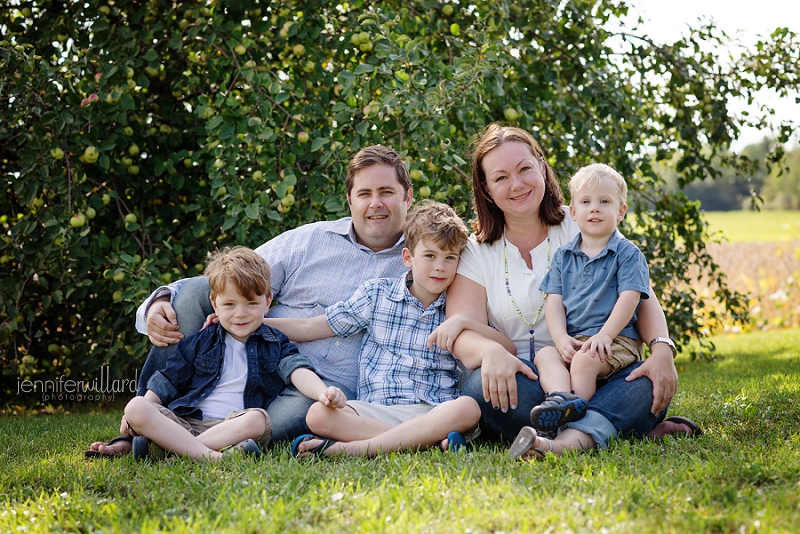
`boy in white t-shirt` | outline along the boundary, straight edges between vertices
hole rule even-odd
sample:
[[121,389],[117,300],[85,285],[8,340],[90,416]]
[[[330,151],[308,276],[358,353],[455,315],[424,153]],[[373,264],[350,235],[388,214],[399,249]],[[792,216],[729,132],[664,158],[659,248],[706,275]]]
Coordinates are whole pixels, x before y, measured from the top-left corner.
[[178,455],[187,455],[198,461],[220,460],[224,448],[256,456],[271,438],[272,428],[266,409],[285,385],[293,385],[304,394],[327,406],[344,407],[346,398],[339,388],[326,386],[314,371],[312,365],[283,334],[262,322],[272,300],[269,267],[265,260],[253,251],[244,247],[235,247],[216,253],[205,270],[211,289],[210,298],[219,322],[181,341],[163,370],[155,373],[148,382],[146,395],[133,398],[126,406],[121,429],[123,434],[134,435],[133,456],[144,456],[137,445],[147,438],[165,450]]

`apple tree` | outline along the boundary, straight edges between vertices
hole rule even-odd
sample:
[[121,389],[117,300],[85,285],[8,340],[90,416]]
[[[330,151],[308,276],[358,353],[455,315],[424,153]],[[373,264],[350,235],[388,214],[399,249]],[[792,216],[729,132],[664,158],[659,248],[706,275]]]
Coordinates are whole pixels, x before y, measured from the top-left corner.
[[[13,0],[0,11],[0,163],[3,193],[0,199],[0,351],[8,395],[14,378],[92,375],[108,364],[115,376],[131,377],[142,362],[150,343],[133,328],[134,308],[159,284],[200,273],[208,250],[235,243],[255,247],[286,229],[314,220],[338,218],[347,214],[343,180],[348,159],[363,146],[382,143],[400,150],[411,167],[416,198],[429,197],[449,202],[470,219],[469,144],[488,123],[499,121],[527,128],[537,136],[563,181],[582,164],[604,160],[628,178],[637,222],[624,228],[650,259],[654,283],[668,313],[673,336],[684,343],[705,333],[715,318],[696,314],[697,298],[688,287],[689,265],[700,265],[730,313],[742,315],[741,296],[731,292],[705,250],[708,235],[697,205],[664,190],[651,162],[672,161],[683,183],[715,175],[712,158],[724,154],[726,164],[740,166],[753,163],[726,150],[744,124],[767,121],[769,113],[745,117],[730,111],[729,97],[753,98],[765,86],[785,93],[797,88],[798,36],[782,29],[753,49],[721,60],[708,44],[727,41],[714,27],[701,27],[676,43],[659,45],[621,22],[627,6],[614,0],[538,0],[454,2],[422,1],[199,1]],[[779,124],[778,140],[790,135],[792,124]]]

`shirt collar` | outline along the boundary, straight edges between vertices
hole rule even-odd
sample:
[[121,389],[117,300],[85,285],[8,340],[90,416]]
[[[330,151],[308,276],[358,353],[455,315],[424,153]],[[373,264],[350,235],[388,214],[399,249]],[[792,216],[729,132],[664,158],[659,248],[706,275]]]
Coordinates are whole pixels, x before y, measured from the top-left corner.
[[347,217],[334,221],[332,221],[325,231],[343,236],[347,238],[355,245],[363,249],[377,254],[384,253],[394,253],[404,247],[404,236],[402,235],[392,247],[376,252],[359,243],[353,226],[351,217]]
[[[624,238],[617,228],[611,237],[603,250],[595,257],[600,257],[612,252],[616,254],[621,242]],[[564,246],[565,250],[568,250],[575,254],[583,254],[580,250],[580,245],[582,237],[579,232],[568,244]]]
[[[411,272],[409,269],[403,276],[395,280],[387,294],[387,298],[395,302],[400,302],[404,300],[410,302],[417,303],[421,308],[421,303],[415,296],[410,293],[407,282],[412,279]],[[443,308],[445,303],[445,296],[446,292],[442,292],[431,305],[433,308]]]
[[[257,330],[250,335],[248,339],[253,336],[259,336],[269,342],[276,342],[279,340],[270,327],[262,323]],[[208,328],[217,328],[212,334],[215,344],[219,344],[224,342],[227,332],[221,325],[217,323]]]

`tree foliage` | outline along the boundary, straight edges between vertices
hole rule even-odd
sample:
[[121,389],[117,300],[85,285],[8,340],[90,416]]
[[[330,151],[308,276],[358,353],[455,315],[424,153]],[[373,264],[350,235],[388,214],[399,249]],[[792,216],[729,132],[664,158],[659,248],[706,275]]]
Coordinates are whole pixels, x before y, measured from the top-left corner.
[[[749,98],[765,85],[786,92],[797,87],[798,36],[782,29],[753,49],[722,62],[708,47],[727,37],[707,26],[672,44],[656,44],[632,27],[615,30],[627,6],[613,0],[535,0],[455,2],[419,1],[130,1],[124,2],[31,0],[0,7],[0,91],[2,178],[0,262],[0,356],[6,377],[86,376],[108,363],[116,377],[142,363],[148,344],[132,327],[134,307],[158,284],[200,272],[207,250],[233,243],[256,246],[285,230],[307,222],[346,215],[342,180],[348,158],[363,146],[381,142],[402,151],[412,170],[416,196],[446,200],[469,218],[468,142],[490,122],[503,121],[529,129],[537,136],[563,181],[581,165],[603,160],[628,178],[637,223],[624,229],[646,253],[675,338],[682,342],[700,336],[705,318],[694,310],[697,299],[686,283],[689,264],[698,264],[715,275],[719,297],[735,315],[742,313],[740,297],[730,292],[705,251],[706,232],[696,205],[663,190],[651,161],[675,158],[681,183],[717,175],[710,159],[724,153],[726,165],[742,164],[725,150],[745,122],[757,123],[763,118],[735,116],[728,108],[729,96]],[[778,135],[788,136],[792,125],[784,124]],[[7,379],[4,394],[15,388]]]

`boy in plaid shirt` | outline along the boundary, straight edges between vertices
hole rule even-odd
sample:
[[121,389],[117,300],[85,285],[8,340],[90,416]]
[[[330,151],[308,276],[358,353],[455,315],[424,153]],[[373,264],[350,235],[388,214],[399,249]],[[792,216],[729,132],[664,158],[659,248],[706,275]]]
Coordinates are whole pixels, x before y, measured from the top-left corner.
[[[463,434],[475,431],[480,417],[480,409],[473,399],[459,396],[458,385],[460,373],[453,355],[435,345],[434,330],[445,321],[445,291],[455,277],[460,254],[467,242],[467,228],[451,207],[438,203],[426,203],[409,213],[404,230],[406,247],[402,252],[403,262],[411,271],[399,279],[374,279],[362,284],[351,298],[328,307],[324,315],[308,319],[265,319],[265,323],[285,332],[290,339],[302,341],[335,335],[343,337],[366,331],[359,358],[358,401],[348,401],[344,408],[332,408],[316,402],[309,410],[306,422],[313,433],[298,437],[291,446],[295,457],[341,454],[367,456],[407,449],[421,449],[438,445],[452,451],[466,444]],[[474,329],[496,338],[503,337],[488,326],[467,322],[459,327]]]

